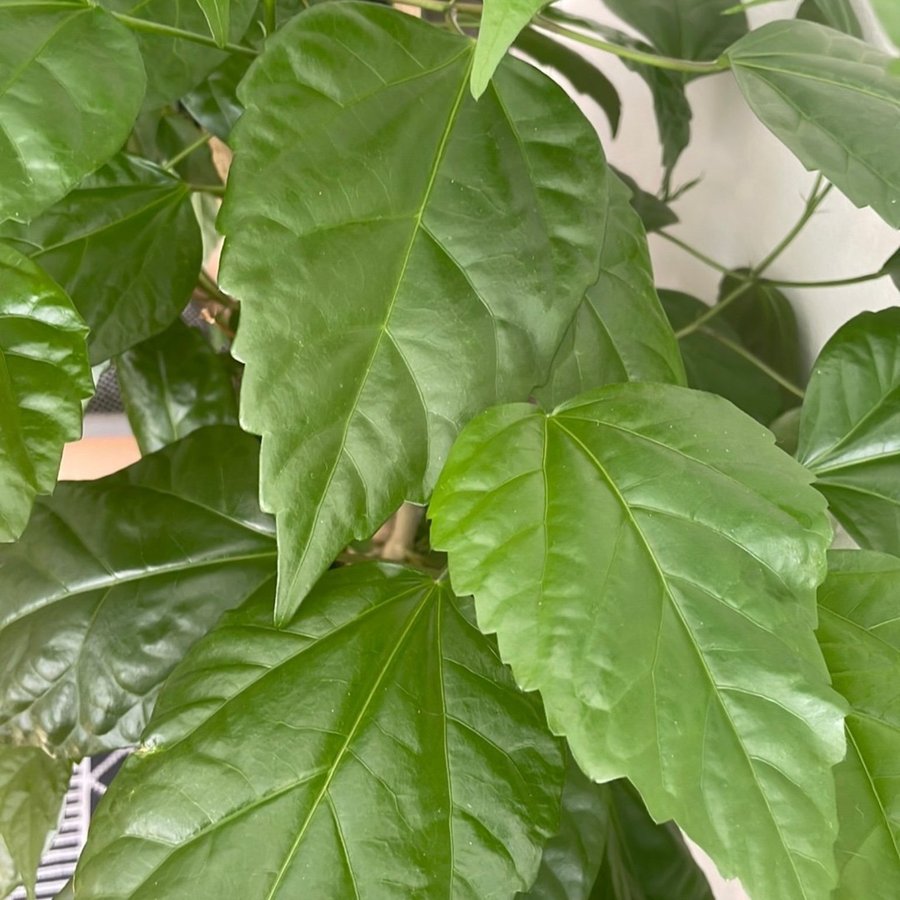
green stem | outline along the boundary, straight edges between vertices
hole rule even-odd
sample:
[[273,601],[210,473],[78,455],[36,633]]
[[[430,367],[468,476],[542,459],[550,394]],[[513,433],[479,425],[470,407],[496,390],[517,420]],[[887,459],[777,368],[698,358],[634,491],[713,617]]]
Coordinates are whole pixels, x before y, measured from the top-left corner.
[[879,271],[847,278],[819,281],[794,281],[778,279],[762,279],[762,283],[778,287],[805,289],[828,288],[848,286],[867,282],[883,277],[887,277],[887,273],[883,271]]
[[225,185],[211,185],[189,184],[187,186],[189,190],[195,193],[204,193],[216,196],[224,196],[226,190]]
[[710,257],[673,235],[664,231],[657,231],[656,234],[660,237],[678,247],[710,267],[724,274],[732,274],[732,270],[728,267],[722,264],[717,262]]
[[211,298],[216,300],[229,309],[236,309],[238,306],[237,302],[223,292],[213,278],[207,273],[205,269],[201,269],[198,278],[198,284]]
[[746,348],[726,336],[711,329],[701,328],[701,332],[725,346],[751,363],[784,388],[802,400],[805,396],[805,392],[799,387],[778,372]]
[[270,35],[275,31],[277,26],[276,11],[276,4],[275,0],[263,0],[263,22],[266,34]]
[[206,145],[213,136],[208,133],[204,133],[200,138],[185,147],[178,154],[163,162],[162,167],[168,169],[172,169],[189,156],[196,150]]
[[253,57],[258,56],[258,51],[242,45],[227,43],[221,47],[212,37],[183,29],[134,17],[126,14],[109,10],[110,15],[129,28],[135,31],[179,39],[212,48]]
[[411,6],[430,11],[445,13],[451,10],[479,15],[481,14],[483,7],[481,3],[467,2],[453,2],[453,0],[391,0],[396,4]]
[[658,68],[688,73],[709,74],[723,71],[731,67],[727,58],[721,57],[717,60],[704,62],[672,58],[619,45],[569,28],[539,14],[531,22],[535,26],[594,48],[602,50],[624,59]]
[[695,332],[707,322],[719,315],[734,302],[748,291],[756,284],[756,280],[748,278],[714,306],[710,306],[702,315],[675,333],[676,338],[680,340]]

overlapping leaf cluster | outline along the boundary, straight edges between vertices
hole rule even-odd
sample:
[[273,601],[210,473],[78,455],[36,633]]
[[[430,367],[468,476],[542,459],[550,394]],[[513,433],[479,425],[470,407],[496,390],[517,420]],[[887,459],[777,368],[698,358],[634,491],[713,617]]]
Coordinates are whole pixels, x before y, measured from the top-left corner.
[[[856,317],[829,341],[807,379],[789,290],[772,265],[834,187],[900,227],[900,82],[893,57],[866,44],[861,23],[845,0],[806,0],[797,17],[754,29],[730,0],[605,0],[624,32],[529,0],[423,1],[425,19],[367,2],[12,0],[0,6],[0,738],[0,896],[37,889],[35,874],[74,760],[121,747],[136,748],[100,808],[68,896],[91,898],[460,898],[709,900],[712,892],[683,839],[686,833],[755,898],[891,900],[900,894],[896,770],[900,747],[900,491],[900,319],[895,308]],[[721,266],[674,235],[675,167],[690,138],[690,80],[727,71],[758,118],[818,177],[798,225],[756,266]],[[615,54],[645,79],[653,94],[665,171],[658,196],[609,166],[594,128],[553,78],[508,53],[511,46],[601,105],[615,134],[622,110],[613,82],[565,38]],[[77,437],[97,376],[112,365],[143,459],[99,481],[56,484],[63,444]],[[654,230],[722,272],[715,303],[656,286],[646,238]],[[402,566],[383,562],[371,536],[405,502],[429,506],[427,525],[401,545]],[[831,514],[864,549],[833,552]],[[827,286],[899,276],[896,254],[878,271]],[[207,268],[217,228],[225,238],[220,274]],[[180,318],[189,302],[205,328]],[[890,36],[897,22],[876,2]]]

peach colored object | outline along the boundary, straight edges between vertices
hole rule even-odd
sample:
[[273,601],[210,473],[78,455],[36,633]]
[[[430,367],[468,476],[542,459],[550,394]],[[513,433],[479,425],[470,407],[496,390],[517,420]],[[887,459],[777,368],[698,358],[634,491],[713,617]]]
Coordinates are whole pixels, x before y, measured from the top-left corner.
[[67,444],[64,449],[60,472],[60,480],[89,480],[99,478],[123,468],[138,460],[141,454],[133,436],[96,436],[83,438],[79,441]]

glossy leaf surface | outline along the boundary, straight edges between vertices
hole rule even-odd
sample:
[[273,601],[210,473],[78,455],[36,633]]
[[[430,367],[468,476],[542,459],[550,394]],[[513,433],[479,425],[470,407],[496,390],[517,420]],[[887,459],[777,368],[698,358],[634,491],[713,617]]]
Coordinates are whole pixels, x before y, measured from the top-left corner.
[[238,86],[252,63],[252,59],[238,55],[232,55],[221,65],[211,72],[207,78],[193,90],[184,96],[181,101],[195,119],[206,129],[224,141],[229,140],[232,129],[243,111],[237,96]]
[[323,577],[295,617],[280,631],[271,624],[271,591],[232,613],[194,649],[167,685],[143,739],[144,749],[126,763],[102,805],[75,879],[76,895],[84,900],[164,896],[169,900],[214,896],[283,900],[287,898],[511,898],[535,877],[543,844],[557,823],[564,768],[559,744],[548,735],[538,698],[519,692],[492,643],[474,627],[471,605],[421,573],[371,564],[333,570]]
[[802,411],[798,459],[816,475],[818,488],[826,497],[832,512],[861,546],[900,555],[900,308],[891,308],[877,313],[862,313],[843,326],[826,344],[814,366]]
[[718,397],[667,385],[612,385],[565,404],[548,417],[526,403],[495,408],[476,419],[458,439],[432,500],[432,543],[448,552],[454,589],[474,595],[481,628],[498,636],[499,648],[524,690],[540,689],[552,731],[565,735],[581,768],[597,781],[626,776],[636,785],[655,820],[673,819],[712,856],[725,876],[738,875],[752,896],[788,898],[824,897],[835,882],[832,846],[837,828],[831,768],[844,754],[841,700],[828,688],[828,677],[813,632],[816,622],[815,588],[824,575],[830,530],[822,498],[809,486],[810,474],[773,446],[771,434]]
[[219,224],[227,235],[220,283],[243,303],[234,354],[247,364],[242,387],[242,425],[262,435],[262,503],[277,514],[280,546],[277,616],[286,619],[349,539],[369,537],[405,499],[425,501],[459,426],[497,399],[525,398],[546,376],[551,360],[588,285],[596,280],[605,207],[602,152],[590,125],[550,79],[522,63],[507,59],[477,105],[468,90],[473,44],[392,9],[343,2],[313,7],[278,31],[241,86],[246,111],[233,136],[236,155]]
[[851,4],[851,0],[804,0],[797,13],[797,17],[829,26],[857,38],[865,38],[858,18]]
[[894,900],[900,893],[900,790],[897,780],[897,760],[900,756],[900,628],[897,623],[900,606],[900,559],[866,551],[839,551],[829,554],[829,577],[821,589],[819,639],[835,685],[852,706],[846,721],[848,756],[836,769],[838,805],[841,824],[836,850],[841,881],[833,900]]
[[631,207],[629,189],[612,171],[606,177],[609,200],[605,226],[599,236],[601,247],[601,272],[597,283],[589,288],[554,362],[549,382],[536,393],[545,406],[552,407],[586,390],[621,381],[650,381],[684,384],[685,376],[679,348],[656,293],[646,237],[638,214]]
[[519,34],[549,0],[485,0],[481,17],[471,76],[471,88],[473,96],[477,99],[483,94],[501,61]]
[[208,428],[114,475],[92,482],[60,484],[53,499],[40,502],[21,541],[0,550],[0,577],[4,586],[0,607],[0,740],[44,744],[73,758],[135,743],[142,730],[162,680],[225,610],[235,606],[275,575],[275,549],[270,519],[257,506],[257,440],[234,428]]
[[884,137],[900,130],[900,79],[887,70],[893,58],[852,37],[814,23],[801,21],[776,21],[752,32],[727,51],[733,73],[745,98],[760,120],[797,156],[807,169],[818,169],[857,206],[870,206],[891,225],[900,228],[900,156],[894,143]]
[[0,233],[47,270],[68,292],[91,329],[89,343],[91,360],[94,365],[163,330],[176,319],[189,299],[201,265],[202,241],[186,185],[150,162],[122,155],[87,179],[66,198],[27,226],[5,225]]
[[[71,764],[64,760],[54,759],[38,748],[0,746],[0,896],[6,896],[7,889],[23,882],[30,898],[34,898],[37,869],[47,840],[57,826],[63,801],[68,785]],[[5,867],[13,875],[6,879]]]
[[[690,388],[719,394],[762,423],[769,424],[783,409],[781,390],[776,383],[743,355],[744,346],[739,336],[724,319],[724,314],[681,339],[679,343]],[[661,290],[660,299],[672,326],[676,330],[686,326],[708,310],[707,305],[697,298],[678,291]]]
[[76,183],[116,153],[125,141],[141,105],[145,87],[144,70],[134,36],[104,11],[86,2],[9,0],[0,9],[0,223],[9,217],[26,222],[66,194]]
[[143,453],[150,453],[176,441],[204,426],[218,424],[237,424],[237,405],[235,391],[227,361],[214,351],[198,329],[189,327],[179,320],[160,335],[131,349],[116,360],[116,372],[122,398],[133,431]]
[[68,297],[40,268],[8,246],[0,242],[0,541],[16,540],[26,526],[35,496],[53,491],[64,443],[81,436],[82,402],[94,392],[87,355],[86,328]]
[[[174,101],[197,85],[213,70],[228,58],[227,52],[193,43],[180,38],[141,31],[135,33],[147,73],[147,86],[145,108],[156,109]],[[197,0],[104,0],[104,5],[111,9],[146,21],[200,34],[208,33],[207,16]],[[239,42],[250,24],[257,7],[257,0],[229,0],[229,40]],[[220,3],[224,0],[204,0],[205,4]]]

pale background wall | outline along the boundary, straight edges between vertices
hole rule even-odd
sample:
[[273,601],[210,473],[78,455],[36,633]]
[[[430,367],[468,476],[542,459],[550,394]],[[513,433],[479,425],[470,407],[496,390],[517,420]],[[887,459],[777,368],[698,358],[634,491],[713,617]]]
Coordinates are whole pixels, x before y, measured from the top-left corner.
[[[754,264],[764,257],[796,221],[814,179],[749,111],[729,73],[693,82],[687,90],[693,110],[692,141],[676,168],[673,186],[702,175],[704,180],[675,204],[680,223],[668,230],[729,267]],[[794,280],[820,280],[848,277],[877,270],[900,244],[900,236],[869,210],[859,210],[834,190],[816,216],[769,272],[771,276]],[[642,79],[609,55],[579,45],[585,56],[597,62],[621,94],[623,111],[617,138],[612,140],[606,117],[588,97],[575,97],[600,134],[610,161],[648,190],[655,191],[661,182],[660,151],[650,94]],[[835,289],[785,291],[797,310],[807,361],[810,365],[824,342],[845,321],[863,310],[875,310],[900,303],[900,296],[888,278],[851,287]],[[651,236],[650,245],[659,286],[681,289],[710,302],[716,298],[719,274],[665,241]],[[794,14],[800,0],[785,0],[749,10],[752,27]],[[571,0],[565,7],[574,13],[629,30],[608,12],[599,0]],[[739,882],[723,882],[707,859],[705,863],[719,900],[745,900]],[[884,44],[864,3],[857,4],[873,41]]]

